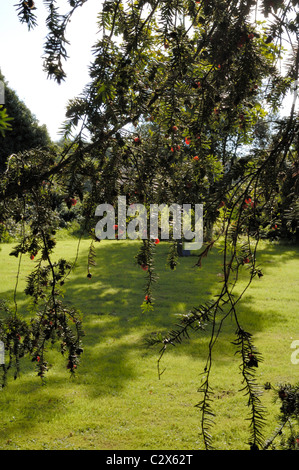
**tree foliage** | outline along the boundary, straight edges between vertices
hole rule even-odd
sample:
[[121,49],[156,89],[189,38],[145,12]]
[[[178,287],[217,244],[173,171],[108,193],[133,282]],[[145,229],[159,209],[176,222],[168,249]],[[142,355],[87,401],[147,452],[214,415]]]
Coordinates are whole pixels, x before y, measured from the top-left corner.
[[[45,125],[41,126],[39,125],[38,121],[28,108],[18,97],[15,91],[12,90],[5,82],[4,76],[0,73],[0,79],[5,85],[5,110],[8,116],[5,119],[5,123],[9,124],[9,128],[3,129],[10,131],[0,135],[0,170],[3,171],[6,167],[7,159],[11,154],[15,154],[21,151],[41,147],[47,147],[50,143],[50,138]],[[7,120],[9,115],[9,121]]]
[[[10,159],[9,168],[1,182],[0,201],[1,221],[16,221],[23,226],[21,241],[12,254],[38,256],[37,266],[28,279],[26,293],[34,298],[37,309],[31,325],[25,326],[15,311],[9,317],[9,324],[2,327],[1,335],[12,356],[19,357],[16,336],[18,328],[24,329],[23,336],[34,338],[22,348],[46,365],[43,353],[46,340],[59,339],[69,349],[68,366],[73,372],[80,358],[82,333],[80,318],[73,311],[67,310],[60,299],[59,286],[72,269],[65,259],[53,264],[51,257],[58,221],[57,204],[63,201],[70,207],[79,200],[83,220],[82,229],[90,233],[92,244],[88,259],[87,275],[91,276],[94,254],[95,207],[101,202],[116,204],[118,195],[126,195],[128,203],[204,203],[205,243],[196,264],[204,269],[205,260],[218,238],[223,240],[223,281],[216,297],[184,314],[168,335],[151,338],[150,345],[160,345],[159,369],[165,351],[188,336],[191,330],[199,331],[209,324],[211,333],[198,408],[201,413],[201,426],[204,448],[212,449],[213,399],[211,380],[215,344],[227,319],[234,319],[236,330],[234,345],[239,358],[244,392],[248,398],[250,429],[249,445],[253,450],[264,446],[263,426],[265,413],[260,401],[260,387],[255,380],[255,372],[262,357],[255,347],[252,335],[239,323],[238,304],[254,279],[263,275],[255,259],[259,240],[279,231],[278,218],[295,234],[298,227],[298,122],[294,99],[288,116],[275,118],[285,96],[295,88],[299,65],[297,0],[230,1],[220,0],[138,0],[134,1],[106,0],[99,15],[100,37],[94,47],[94,60],[90,67],[90,80],[80,96],[70,101],[65,124],[66,145],[58,154],[53,150],[18,153]],[[64,79],[63,62],[67,57],[66,27],[71,17],[85,1],[69,0],[70,10],[62,15],[54,0],[45,1],[49,11],[47,22],[49,33],[46,41],[44,66],[48,74],[59,83]],[[146,314],[154,307],[155,259],[155,241],[145,239],[135,261],[148,273],[143,309]],[[36,18],[33,2],[19,2],[18,11],[21,20],[33,28]],[[241,294],[235,294],[239,275],[244,269],[248,275],[248,283]],[[168,263],[173,270],[177,265],[177,254],[172,243]],[[284,68],[277,66],[285,54],[289,56]],[[260,12],[264,14],[265,22],[257,20]],[[217,228],[213,235],[210,229],[214,224]],[[79,328],[71,330],[72,321]],[[288,45],[288,52],[281,46]]]

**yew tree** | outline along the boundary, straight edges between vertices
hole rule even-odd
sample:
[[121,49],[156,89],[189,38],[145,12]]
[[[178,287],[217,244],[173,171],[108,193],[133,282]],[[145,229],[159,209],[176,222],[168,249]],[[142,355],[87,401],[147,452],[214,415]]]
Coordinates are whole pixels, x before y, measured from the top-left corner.
[[[204,244],[195,263],[203,270],[210,251],[219,238],[222,244],[223,276],[218,295],[186,312],[166,336],[158,335],[148,343],[160,346],[158,366],[166,350],[184,339],[191,330],[199,332],[209,324],[210,338],[200,400],[202,438],[205,449],[213,446],[210,430],[213,420],[211,377],[215,345],[227,319],[235,321],[235,349],[239,356],[243,387],[248,397],[250,428],[249,444],[253,450],[264,445],[262,430],[265,412],[260,400],[260,389],[254,375],[262,356],[255,348],[252,335],[239,323],[238,304],[253,280],[264,275],[255,260],[259,240],[277,225],[277,208],[281,176],[287,169],[292,176],[298,169],[298,115],[296,111],[296,87],[299,61],[297,0],[200,0],[105,0],[99,13],[99,35],[93,49],[94,59],[90,67],[90,81],[80,95],[69,102],[66,114],[64,147],[22,152],[13,156],[1,181],[0,202],[1,229],[3,234],[11,224],[19,223],[21,236],[12,254],[20,258],[28,254],[36,259],[35,267],[28,279],[26,293],[33,298],[32,320],[29,324],[18,314],[17,305],[11,311],[4,305],[7,315],[0,325],[0,336],[10,354],[11,362],[3,366],[4,378],[14,362],[18,373],[20,358],[29,353],[37,365],[39,375],[44,378],[48,366],[45,351],[46,342],[60,342],[63,353],[67,352],[67,368],[74,374],[82,353],[83,324],[75,309],[67,307],[60,296],[60,287],[71,274],[73,265],[66,260],[52,261],[56,230],[59,226],[59,206],[64,203],[70,208],[79,201],[83,233],[89,233],[91,242],[86,274],[91,278],[94,259],[96,208],[102,201],[116,206],[118,195],[127,195],[127,204],[202,203],[204,211]],[[71,18],[89,0],[69,0],[69,11],[61,12],[55,0],[44,0],[48,10],[47,26],[49,30],[45,45],[44,68],[48,75],[59,84],[65,78],[64,63],[68,55],[67,26]],[[152,308],[159,308],[154,299],[155,281],[155,241],[145,238],[135,259],[148,273],[142,310],[149,315]],[[33,29],[38,19],[38,2],[22,1],[17,7],[19,19]],[[282,100],[292,92],[292,103],[287,117],[278,115]],[[246,270],[248,282],[241,294],[235,291],[240,270]],[[176,239],[170,242],[169,265],[174,270],[177,265]],[[298,203],[298,185],[292,183],[294,205]]]

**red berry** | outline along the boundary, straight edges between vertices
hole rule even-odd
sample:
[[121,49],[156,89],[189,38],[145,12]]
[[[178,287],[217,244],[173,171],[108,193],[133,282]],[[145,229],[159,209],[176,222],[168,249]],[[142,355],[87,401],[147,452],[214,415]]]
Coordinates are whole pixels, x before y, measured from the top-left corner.
[[147,271],[148,270],[148,266],[146,264],[142,264],[141,267],[144,271]]
[[27,7],[28,8],[34,8],[34,1],[32,0],[27,0],[29,1],[25,1],[23,2],[23,6]]
[[199,159],[199,157],[198,156],[194,156],[193,158],[195,161]]
[[35,256],[32,254],[30,257],[31,260],[34,260]]
[[185,140],[186,145],[190,145],[191,142],[189,138],[186,137]]

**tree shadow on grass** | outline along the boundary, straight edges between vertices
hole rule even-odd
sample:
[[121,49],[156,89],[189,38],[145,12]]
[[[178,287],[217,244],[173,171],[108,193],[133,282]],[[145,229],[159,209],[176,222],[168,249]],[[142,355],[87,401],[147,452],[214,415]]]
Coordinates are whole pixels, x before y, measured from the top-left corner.
[[[156,266],[159,277],[158,283],[154,287],[155,306],[152,312],[142,313],[140,307],[143,299],[146,276],[133,261],[138,244],[126,245],[116,243],[109,246],[98,245],[99,268],[94,268],[93,284],[80,272],[74,275],[74,280],[67,287],[66,299],[76,299],[84,315],[88,347],[93,355],[96,347],[112,338],[115,343],[105,346],[106,357],[117,357],[117,361],[126,363],[126,354],[129,354],[131,349],[139,349],[140,353],[151,355],[154,361],[158,356],[158,348],[148,351],[145,346],[146,340],[150,335],[161,332],[163,334],[176,326],[178,315],[186,313],[193,307],[205,302],[218,293],[221,282],[221,257],[215,249],[209,254],[209,258],[200,269],[193,267],[197,258],[180,258],[178,267],[174,272],[165,267],[168,249],[167,244],[159,246]],[[254,332],[261,331],[267,327],[268,321],[254,309],[250,289],[240,304],[240,314],[244,327],[254,328]],[[205,358],[210,334],[210,327],[207,325],[206,331],[192,334],[190,339],[180,346],[182,353],[191,357]],[[298,251],[295,247],[271,246],[259,254],[259,263],[266,265],[271,256],[276,266],[292,257],[298,257]],[[232,348],[227,346],[234,338],[236,325],[231,316],[226,322],[219,338],[218,352],[231,352]],[[268,312],[272,317],[272,324],[285,321],[283,315],[275,310]],[[128,339],[125,347],[121,346],[123,337]],[[252,282],[259,282],[262,289],[262,280],[257,279]],[[82,253],[79,264],[83,263],[84,256]],[[103,350],[97,359],[100,363]],[[267,276],[267,266],[263,269]],[[120,366],[118,376],[122,375]],[[123,374],[125,381],[128,374]]]
[[[79,372],[79,380],[89,385],[90,392],[99,395],[121,390],[124,384],[135,378],[137,373],[130,355],[134,352],[138,352],[140,358],[146,357],[156,361],[159,355],[159,348],[147,349],[146,342],[147,337],[160,332],[164,335],[177,324],[178,315],[186,313],[193,307],[203,303],[218,293],[221,283],[221,257],[216,249],[212,250],[201,268],[195,268],[196,257],[179,258],[179,265],[174,272],[165,267],[168,250],[168,243],[161,243],[157,248],[156,267],[159,278],[158,283],[153,287],[155,302],[154,311],[142,313],[140,306],[143,301],[146,275],[134,261],[140,243],[115,242],[107,243],[100,242],[96,247],[97,263],[92,272],[92,278],[88,279],[84,268],[86,264],[88,244],[86,243],[79,254],[78,267],[72,274],[65,286],[65,301],[78,308],[82,313],[85,333],[84,344],[84,352]],[[207,326],[206,331],[191,334],[191,338],[174,350],[170,348],[170,354],[182,354],[194,359],[206,359],[211,327]],[[278,266],[290,258],[299,257],[298,247],[269,246],[259,253],[258,258],[267,276],[267,264]],[[239,305],[244,328],[248,326],[253,328],[255,333],[267,327],[267,320],[255,310],[252,297],[249,291]],[[218,365],[225,364],[227,355],[231,354],[233,350],[231,342],[234,338],[236,325],[231,316],[223,326],[216,351],[219,356]],[[273,322],[283,322],[284,318],[282,314],[274,310],[269,313],[273,318]]]

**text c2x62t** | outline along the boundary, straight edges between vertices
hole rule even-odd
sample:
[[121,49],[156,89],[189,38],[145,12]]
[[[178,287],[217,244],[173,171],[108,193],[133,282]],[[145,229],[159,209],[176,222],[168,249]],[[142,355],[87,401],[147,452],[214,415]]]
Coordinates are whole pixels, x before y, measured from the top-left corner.
[[114,454],[106,458],[106,465],[128,465],[134,468],[144,468],[148,466],[157,465],[190,465],[192,461],[193,454],[177,453],[173,454],[154,453],[150,453],[146,452],[145,454],[127,455],[122,455]]

